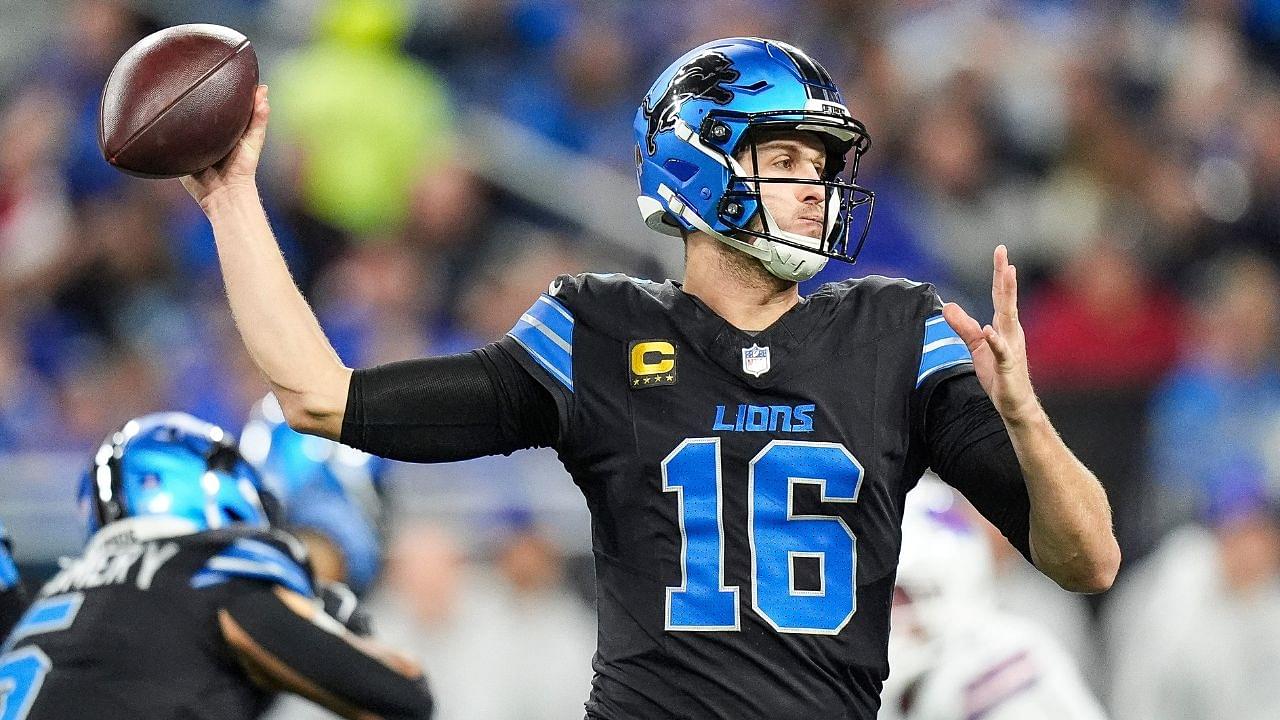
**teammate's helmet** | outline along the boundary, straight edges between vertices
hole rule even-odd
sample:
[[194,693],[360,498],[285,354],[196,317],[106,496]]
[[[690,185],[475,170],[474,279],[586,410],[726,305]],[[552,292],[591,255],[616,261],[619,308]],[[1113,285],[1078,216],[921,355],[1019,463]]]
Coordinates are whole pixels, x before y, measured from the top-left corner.
[[[697,229],[760,260],[772,274],[796,282],[814,276],[831,257],[853,263],[865,239],[874,199],[873,193],[855,183],[858,163],[870,142],[864,125],[852,117],[827,71],[802,51],[779,41],[754,38],[731,38],[709,42],[685,54],[662,73],[646,95],[635,117],[636,160],[640,194],[637,202],[648,227],[676,237]],[[825,192],[826,215],[821,239],[781,230],[760,201],[760,184],[810,182],[796,179],[766,178],[750,174],[735,159],[735,154],[749,147],[754,156],[757,131],[792,129],[817,133],[827,148],[827,163],[818,184]]]
[[949,487],[926,476],[907,496],[902,529],[903,535],[896,583],[898,596],[909,604],[913,619],[927,635],[937,636],[960,615],[989,607],[993,601],[994,561],[988,537],[960,504],[959,496]]
[[363,592],[374,580],[381,567],[382,476],[386,460],[326,439],[296,432],[289,428],[276,396],[268,395],[254,407],[242,433],[240,447],[246,459],[260,471],[267,487],[283,502],[285,524],[291,529],[313,531],[330,540],[343,556],[347,573],[346,583],[357,593]]
[[98,449],[88,470],[82,476],[79,500],[90,533],[111,522],[130,517],[164,515],[191,521],[195,530],[207,530],[238,523],[268,527],[268,509],[272,501],[262,486],[259,475],[240,455],[233,440],[223,429],[184,413],[168,412],[148,415],[127,422],[123,427],[109,435]]

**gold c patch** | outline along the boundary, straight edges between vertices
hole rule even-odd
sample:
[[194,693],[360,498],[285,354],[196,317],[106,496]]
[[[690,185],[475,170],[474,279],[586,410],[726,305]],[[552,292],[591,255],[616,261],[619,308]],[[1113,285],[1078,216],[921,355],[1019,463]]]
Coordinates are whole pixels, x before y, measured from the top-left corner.
[[675,384],[677,378],[675,349],[672,343],[664,340],[643,340],[631,342],[629,349],[629,369],[630,387],[634,389]]

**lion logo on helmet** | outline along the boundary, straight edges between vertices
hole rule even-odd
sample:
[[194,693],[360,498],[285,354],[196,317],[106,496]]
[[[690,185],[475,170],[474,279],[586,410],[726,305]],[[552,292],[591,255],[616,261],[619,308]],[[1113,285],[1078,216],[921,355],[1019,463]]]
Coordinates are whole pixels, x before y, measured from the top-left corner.
[[677,71],[664,92],[651,107],[647,97],[641,107],[648,122],[646,138],[649,156],[657,152],[655,140],[657,134],[674,129],[678,112],[684,102],[691,99],[707,99],[719,105],[725,105],[733,99],[734,93],[723,85],[737,81],[740,76],[740,72],[732,67],[732,61],[721,52],[710,50],[695,57]]

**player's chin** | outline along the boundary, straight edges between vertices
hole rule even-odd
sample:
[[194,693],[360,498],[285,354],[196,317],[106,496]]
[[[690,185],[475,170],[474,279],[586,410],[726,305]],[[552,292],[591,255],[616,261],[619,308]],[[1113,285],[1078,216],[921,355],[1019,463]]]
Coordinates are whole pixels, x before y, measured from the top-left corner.
[[823,235],[824,227],[823,223],[809,220],[797,220],[788,230],[792,233],[810,238],[816,240],[820,240]]

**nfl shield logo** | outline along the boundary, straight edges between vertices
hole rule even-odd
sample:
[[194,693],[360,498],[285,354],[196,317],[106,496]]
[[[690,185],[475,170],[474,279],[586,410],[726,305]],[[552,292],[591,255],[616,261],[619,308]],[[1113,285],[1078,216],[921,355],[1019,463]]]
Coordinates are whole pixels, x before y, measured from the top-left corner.
[[754,343],[750,348],[744,348],[742,351],[742,361],[743,371],[748,374],[759,377],[770,370],[770,347],[761,347]]

